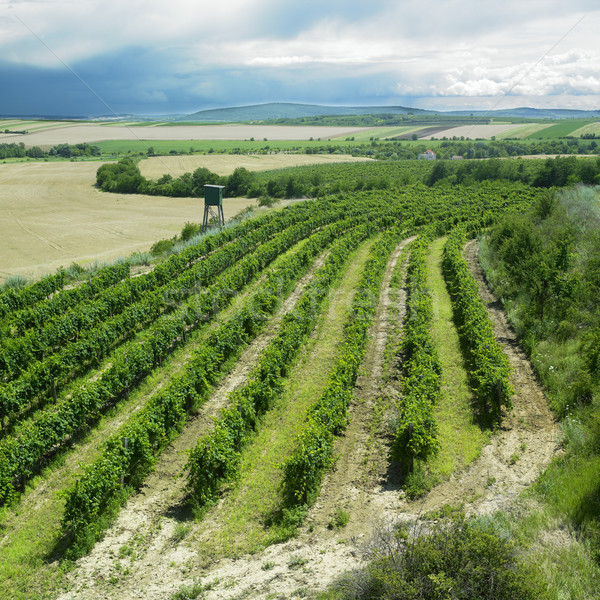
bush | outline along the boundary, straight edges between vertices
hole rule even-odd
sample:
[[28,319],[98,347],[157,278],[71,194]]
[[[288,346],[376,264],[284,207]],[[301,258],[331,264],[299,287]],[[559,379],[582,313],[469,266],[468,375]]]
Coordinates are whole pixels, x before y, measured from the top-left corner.
[[397,529],[380,533],[372,549],[373,561],[363,570],[357,571],[341,579],[334,587],[340,592],[338,598],[359,600],[377,598],[397,600],[541,600],[549,597],[539,576],[520,559],[517,548],[514,543],[501,537],[488,526],[457,516],[448,521],[434,525],[429,533],[414,536],[404,525]]
[[177,238],[173,238],[167,239],[157,241],[150,249],[150,253],[155,256],[157,256],[171,251],[175,244]]
[[201,231],[202,227],[200,224],[194,224],[187,221],[181,232],[180,239],[183,241],[187,241],[196,235]]

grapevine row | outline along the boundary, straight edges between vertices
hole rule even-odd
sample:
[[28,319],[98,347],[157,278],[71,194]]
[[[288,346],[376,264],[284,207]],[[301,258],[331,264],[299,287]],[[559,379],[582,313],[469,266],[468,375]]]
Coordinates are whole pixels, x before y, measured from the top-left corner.
[[381,284],[390,253],[399,241],[400,229],[394,228],[387,231],[373,248],[371,257],[366,264],[359,288],[352,301],[351,312],[344,327],[343,340],[340,346],[340,355],[323,392],[313,406],[308,410],[304,426],[296,441],[295,448],[283,467],[283,493],[288,505],[303,504],[313,501],[324,471],[331,465],[334,437],[343,430],[347,422],[347,414],[359,368],[366,346],[367,334],[375,312]]
[[[121,481],[133,487],[140,483],[170,439],[182,428],[189,413],[199,407],[208,397],[211,387],[218,379],[226,363],[239,352],[242,345],[252,340],[259,332],[268,316],[274,313],[282,294],[287,296],[295,283],[317,255],[344,231],[358,222],[356,217],[335,224],[312,236],[300,251],[285,257],[277,267],[267,274],[264,281],[236,312],[219,326],[193,354],[183,375],[172,380],[168,387],[154,394],[143,409],[104,444],[101,457],[87,468],[76,486],[68,492],[62,527],[73,533],[75,546],[97,533],[97,519],[111,506],[122,501]],[[123,443],[124,438],[128,439],[126,447]]]
[[15,334],[22,335],[30,329],[38,329],[45,326],[54,318],[86,301],[103,300],[131,290],[135,293],[140,293],[166,283],[189,267],[198,259],[234,240],[245,236],[259,228],[264,228],[281,218],[281,215],[267,214],[241,223],[234,227],[228,227],[213,235],[206,236],[199,242],[170,257],[163,262],[156,265],[152,271],[138,277],[129,278],[129,267],[125,264],[117,266],[122,279],[105,277],[114,267],[104,269],[86,283],[68,290],[64,290],[50,298],[33,306],[14,313],[5,322],[0,330],[0,336],[5,337]]
[[193,503],[198,507],[206,505],[214,496],[221,482],[233,476],[238,469],[241,450],[256,427],[260,417],[270,409],[274,399],[282,391],[284,379],[288,369],[319,317],[319,309],[329,292],[329,288],[336,279],[350,252],[362,241],[374,232],[373,225],[365,224],[336,242],[332,248],[325,265],[317,272],[292,311],[284,316],[279,333],[262,353],[259,361],[250,374],[247,383],[230,394],[230,406],[224,410],[213,431],[201,439],[191,452],[185,468],[188,474],[188,487],[191,493]]
[[428,248],[428,238],[422,235],[412,246],[409,264],[407,271],[407,314],[405,319],[402,346],[403,359],[402,368],[402,396],[397,406],[397,425],[394,433],[393,452],[395,458],[400,461],[406,471],[411,471],[414,458],[424,459],[438,449],[437,425],[434,415],[434,408],[439,396],[441,384],[441,366],[431,333],[433,310],[432,299],[427,284],[427,273],[426,256]]
[[[169,313],[176,309],[178,313],[183,313],[179,303],[182,299],[165,295],[149,295],[147,299],[133,305],[121,314],[107,321],[58,353],[49,357],[40,363],[36,363],[18,379],[0,387],[0,419],[4,416],[12,417],[22,412],[37,394],[47,392],[50,396],[50,390],[72,378],[74,374],[80,374],[104,355],[120,340],[136,331],[140,324]],[[187,313],[181,314],[180,320],[185,319],[205,320],[211,312],[229,302],[232,292],[239,289],[267,264],[276,258],[282,249],[286,249],[307,235],[324,222],[335,221],[340,215],[333,209],[312,219],[289,226],[276,237],[260,246],[254,253],[246,256],[218,278],[215,285],[192,296],[186,301]],[[185,289],[195,288],[193,279],[184,276],[180,285]],[[220,258],[217,262],[218,271],[225,266]],[[246,245],[240,239],[239,244],[244,249]],[[283,220],[281,227],[290,225]]]
[[[4,339],[27,328],[33,326],[42,326],[45,321],[54,314],[59,314],[75,303],[87,298],[92,298],[103,290],[113,286],[124,280],[128,279],[130,275],[130,267],[126,264],[118,264],[105,267],[98,271],[83,284],[66,290],[60,289],[51,296],[46,296],[32,303],[16,307],[14,311],[5,314],[0,327],[0,338]],[[35,320],[30,324],[30,320],[35,315]]]
[[[314,224],[309,221],[288,228],[282,235],[261,247],[262,261],[252,255],[237,263],[222,283],[190,299],[176,315],[163,317],[156,322],[145,335],[142,344],[135,339],[117,356],[113,357],[111,367],[96,381],[90,382],[56,405],[38,413],[35,419],[23,425],[20,430],[0,442],[0,503],[16,494],[15,480],[18,476],[21,481],[31,476],[41,459],[92,420],[96,419],[103,407],[119,398],[156,365],[175,343],[185,337],[186,323],[197,328],[230,302],[232,289],[240,289],[257,272],[269,262],[310,232]],[[323,237],[330,235],[330,231],[341,232],[357,220],[340,221],[323,230]]]
[[7,289],[0,294],[0,318],[3,318],[12,312],[34,304],[46,298],[64,286],[65,278],[64,270],[60,270],[55,274],[45,277],[39,281],[20,289]]
[[495,338],[492,325],[485,307],[478,291],[477,283],[470,272],[466,261],[461,254],[465,239],[465,230],[461,227],[456,227],[452,232],[444,248],[443,263],[444,274],[451,297],[455,317],[461,342],[466,351],[472,384],[482,415],[492,422],[500,420],[502,406],[509,409],[512,405],[511,399],[512,389],[509,381],[510,369],[508,361]]
[[[38,331],[30,330],[23,336],[5,341],[0,361],[0,373],[4,371],[6,380],[14,377],[27,366],[30,378],[37,379],[39,372],[44,370],[44,365],[35,365],[43,356],[46,360],[59,347],[73,340],[79,341],[98,324],[103,323],[102,328],[120,329],[120,323],[124,323],[124,331],[128,331],[127,323],[143,324],[150,321],[163,312],[170,312],[182,295],[211,284],[216,275],[254,249],[258,243],[263,243],[273,234],[288,226],[300,218],[299,211],[285,213],[253,231],[242,228],[246,235],[238,235],[234,241],[215,251],[200,262],[191,263],[203,248],[214,246],[220,242],[201,243],[191,252],[184,252],[159,266],[146,276],[129,279],[113,289],[109,289],[95,299],[80,303],[65,314],[58,315]],[[88,363],[85,358],[78,364],[76,352],[75,358],[70,360],[70,365],[79,364],[79,372],[84,371]]]

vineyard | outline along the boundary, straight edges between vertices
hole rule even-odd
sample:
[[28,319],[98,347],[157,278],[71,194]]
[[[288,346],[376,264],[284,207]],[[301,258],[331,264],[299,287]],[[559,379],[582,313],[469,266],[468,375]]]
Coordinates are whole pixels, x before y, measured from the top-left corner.
[[[438,268],[450,298],[470,395],[471,419],[486,431],[498,430],[513,404],[512,367],[500,344],[463,251],[466,241],[504,216],[542,203],[548,191],[506,181],[454,186],[388,185],[408,175],[394,167],[339,166],[339,183],[348,171],[353,178],[313,200],[291,202],[283,209],[269,211],[207,235],[137,276],[126,263],[100,269],[79,285],[66,287],[62,271],[27,287],[0,291],[0,505],[0,588],[6,598],[95,598],[97,593],[135,596],[126,579],[144,540],[158,538],[157,514],[147,516],[158,479],[162,488],[157,511],[169,517],[171,541],[189,536],[206,555],[201,568],[221,558],[259,550],[297,535],[325,499],[320,493],[340,457],[338,451],[364,389],[372,389],[369,420],[380,428],[365,434],[381,444],[378,460],[397,489],[430,458],[443,454],[447,437],[438,424],[439,402],[448,386],[444,355],[431,331],[437,308],[431,292],[431,246],[444,243]],[[157,587],[147,598],[200,598],[206,591],[184,566],[165,588]],[[86,562],[127,530],[118,550],[119,572],[85,567]],[[260,503],[263,508],[232,523],[237,503]],[[377,355],[370,356],[373,332],[381,321],[387,324]],[[349,517],[339,506],[325,530],[341,528]],[[323,171],[305,169],[301,177],[319,187]],[[395,382],[392,392],[382,394],[384,373]],[[88,574],[68,575],[76,564]],[[121,524],[132,511],[134,524]],[[189,564],[174,556],[172,564]]]

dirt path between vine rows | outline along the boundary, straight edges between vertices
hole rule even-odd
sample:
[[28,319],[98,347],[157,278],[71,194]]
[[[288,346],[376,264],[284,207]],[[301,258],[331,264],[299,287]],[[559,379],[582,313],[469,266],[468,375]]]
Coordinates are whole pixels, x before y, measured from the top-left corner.
[[195,446],[198,439],[212,430],[214,421],[228,402],[228,395],[244,382],[265,348],[278,331],[282,318],[293,308],[316,271],[324,264],[329,252],[324,252],[314,263],[310,269],[300,280],[291,294],[285,300],[266,328],[242,353],[234,368],[214,391],[207,402],[192,417],[183,431],[161,455],[155,469],[147,478],[139,493],[132,497],[120,513],[118,518],[102,540],[96,544],[91,554],[79,560],[76,569],[70,578],[74,589],[61,597],[65,599],[126,598],[161,598],[165,595],[148,595],[145,584],[155,577],[158,564],[161,570],[167,565],[177,565],[186,571],[185,562],[194,555],[182,544],[177,545],[178,536],[190,526],[192,517],[185,505],[185,478],[179,476],[187,460],[187,451]]
[[[206,570],[194,570],[194,549],[176,541],[175,523],[165,517],[153,520],[155,530],[150,544],[140,541],[148,550],[143,557],[130,561],[121,558],[121,569],[135,570],[137,586],[122,587],[113,574],[113,584],[94,590],[94,579],[108,576],[125,541],[145,536],[148,529],[133,514],[128,525],[119,527],[122,517],[105,542],[98,544],[93,554],[82,561],[74,576],[78,593],[62,596],[61,600],[96,598],[139,598],[169,600],[183,586],[205,585],[201,598],[212,600],[231,598],[283,599],[308,596],[324,588],[344,572],[364,565],[362,549],[376,530],[398,521],[416,522],[422,513],[461,503],[468,514],[485,514],[508,507],[526,487],[532,484],[558,451],[558,428],[531,368],[499,303],[488,290],[478,263],[476,243],[470,243],[466,249],[466,256],[489,311],[496,335],[508,356],[513,372],[511,382],[515,390],[513,411],[504,416],[503,425],[471,466],[435,488],[422,500],[408,503],[402,491],[387,483],[388,464],[384,448],[374,442],[369,430],[375,399],[380,390],[384,350],[389,332],[390,297],[389,281],[401,249],[396,250],[387,268],[382,293],[357,389],[359,400],[352,408],[351,424],[335,448],[341,455],[335,468],[325,479],[320,497],[310,512],[304,529],[297,538],[282,544],[276,544],[257,554],[224,560]],[[332,514],[339,508],[349,511],[350,519],[346,527],[329,529]],[[154,577],[152,585],[145,585],[153,571],[160,571],[162,577]],[[161,515],[160,507],[148,507],[150,514]],[[405,296],[401,294],[399,302],[403,305]]]

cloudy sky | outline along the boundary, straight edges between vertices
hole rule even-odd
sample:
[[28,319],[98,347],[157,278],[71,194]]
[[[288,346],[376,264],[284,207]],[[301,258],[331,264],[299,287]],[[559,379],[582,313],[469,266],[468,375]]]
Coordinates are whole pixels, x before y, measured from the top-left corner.
[[274,102],[296,102],[338,105],[399,105],[433,109],[507,108],[519,106],[600,109],[600,1],[589,0],[247,0],[0,0],[0,114],[94,115],[120,113],[153,114],[188,113],[207,108]]

